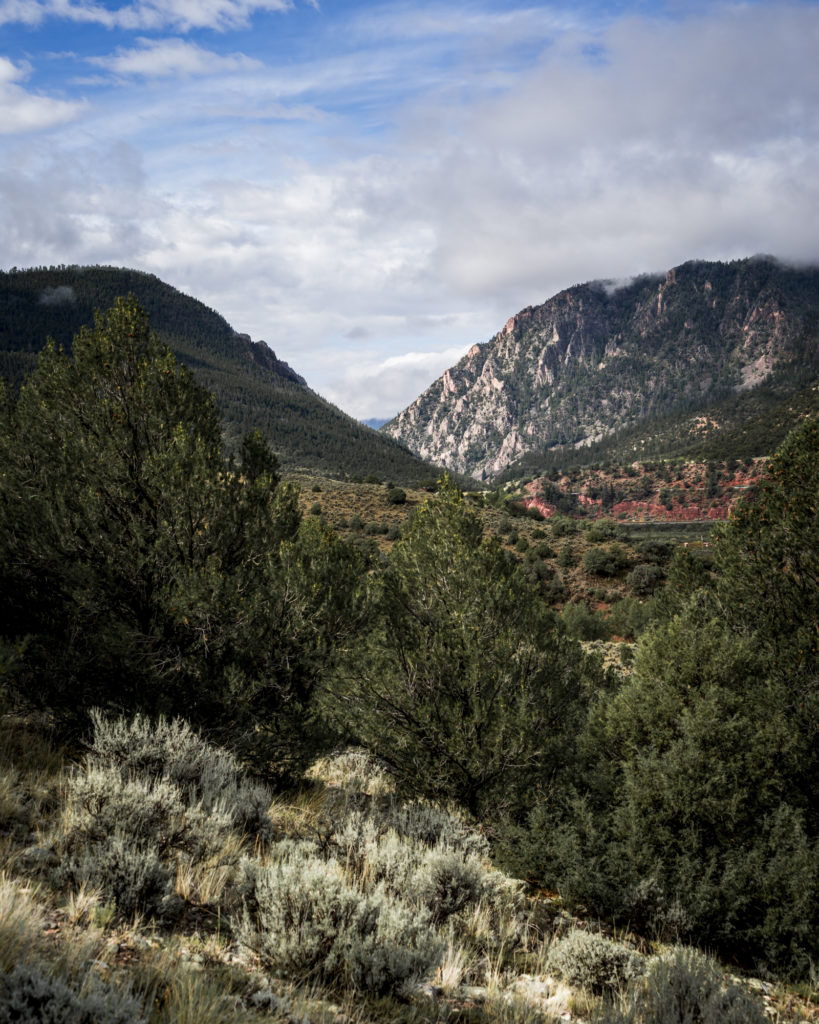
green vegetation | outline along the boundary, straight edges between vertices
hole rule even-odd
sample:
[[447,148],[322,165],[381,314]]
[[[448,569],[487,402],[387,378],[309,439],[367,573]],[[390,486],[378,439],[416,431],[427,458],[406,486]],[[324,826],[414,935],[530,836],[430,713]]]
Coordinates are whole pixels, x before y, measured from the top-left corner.
[[819,429],[811,420],[790,436],[773,461],[767,481],[718,533],[715,545],[716,576],[712,582],[688,555],[672,566],[663,617],[645,634],[636,651],[633,670],[618,692],[592,709],[581,743],[589,759],[574,786],[533,810],[516,868],[538,873],[546,883],[601,913],[622,915],[659,934],[681,935],[774,969],[804,973],[817,954],[815,927],[819,905],[819,814],[815,786],[817,740],[817,592],[819,539],[815,503],[819,488]]
[[372,592],[373,617],[368,631],[340,681],[329,688],[329,708],[342,724],[387,763],[402,789],[437,799],[454,799],[473,813],[520,801],[533,774],[555,774],[566,757],[583,710],[582,660],[573,647],[556,636],[553,617],[515,562],[508,559],[499,545],[484,541],[480,520],[450,484],[440,490],[436,501],[417,509]]
[[146,317],[132,301],[121,300],[74,340],[72,358],[49,345],[16,402],[2,409],[0,504],[0,614],[8,642],[25,644],[22,659],[10,682],[13,694],[32,706],[79,719],[95,706],[184,715],[194,723],[243,740],[246,755],[281,772],[298,771],[311,748],[310,705],[316,683],[351,625],[358,568],[355,556],[315,521],[300,525],[295,490],[279,482],[275,459],[258,432],[246,437],[237,462],[224,460],[214,400],[149,332]]
[[[244,1021],[283,1019],[382,1021],[548,1021],[567,1013],[610,1024],[763,1019],[759,999],[701,954],[673,945],[705,946],[746,970],[807,982],[819,955],[818,642],[819,426],[810,419],[793,432],[714,539],[711,559],[660,534],[635,536],[617,520],[538,522],[501,500],[469,501],[446,479],[433,498],[407,488],[403,504],[385,500],[393,485],[309,479],[302,492],[282,480],[265,439],[251,432],[233,457],[223,449],[214,402],[152,334],[137,303],[123,299],[75,339],[70,356],[49,345],[17,397],[3,395],[0,429],[0,1019],[28,1021],[44,1006],[55,1020]],[[570,912],[596,915],[585,928]],[[321,515],[305,515],[320,493]]]

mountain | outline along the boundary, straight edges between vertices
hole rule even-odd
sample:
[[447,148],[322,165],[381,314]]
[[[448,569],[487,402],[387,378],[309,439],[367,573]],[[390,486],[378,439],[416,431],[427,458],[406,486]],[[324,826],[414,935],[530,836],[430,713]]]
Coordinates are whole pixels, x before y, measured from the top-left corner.
[[153,276],[133,270],[105,267],[64,266],[0,272],[0,373],[15,389],[36,365],[37,354],[49,336],[68,350],[81,326],[93,323],[94,310],[107,310],[118,296],[134,294],[148,314],[153,331],[194,374],[198,381],[214,393],[220,409],[227,448],[235,449],[244,433],[256,427],[269,439],[284,469],[305,469],[335,475],[375,475],[409,483],[438,476],[438,470],[410,453],[400,442],[360,424],[311,390],[303,379],[264,342],[236,332],[218,313]]
[[[493,478],[518,461],[541,462],[555,456],[578,460],[580,451],[593,446],[617,458],[646,453],[646,439],[665,429],[667,446],[680,454],[705,438],[718,439],[721,431],[742,433],[743,425],[778,408],[778,419],[790,425],[805,407],[816,410],[819,378],[819,268],[789,268],[766,256],[725,263],[692,261],[659,276],[644,275],[624,284],[595,282],[574,286],[513,316],[490,342],[478,344],[383,429],[419,455],[480,479]],[[777,442],[768,436],[765,450],[746,454],[766,454]],[[719,411],[719,421],[708,411]]]

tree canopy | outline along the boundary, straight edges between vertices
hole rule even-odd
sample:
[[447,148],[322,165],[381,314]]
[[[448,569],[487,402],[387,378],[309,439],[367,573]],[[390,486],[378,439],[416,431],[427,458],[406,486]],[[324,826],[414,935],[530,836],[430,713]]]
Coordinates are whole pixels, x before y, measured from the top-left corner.
[[572,793],[565,799],[542,803],[530,819],[528,866],[552,886],[601,913],[618,914],[644,926],[741,954],[753,963],[803,975],[819,953],[816,940],[819,911],[819,801],[816,790],[819,671],[817,647],[819,428],[809,419],[789,436],[772,461],[767,479],[714,535],[715,576],[696,572],[691,558],[676,558],[661,608],[663,616],[638,643],[633,671],[616,694],[594,706],[580,743],[587,758]]
[[374,627],[347,662],[345,679],[331,687],[330,706],[357,738],[382,757],[404,790],[458,801],[472,812],[511,806],[529,786],[547,785],[570,759],[572,733],[580,723],[588,694],[582,680],[584,660],[577,645],[560,635],[555,618],[517,565],[495,541],[484,540],[480,521],[451,484],[415,512],[380,579],[373,582]]
[[[71,356],[49,343],[16,402],[5,403],[0,451],[4,471],[0,487],[0,562],[3,630],[6,641],[24,642],[25,656],[18,664],[10,684],[31,703],[65,714],[84,713],[94,705],[186,715],[192,722],[224,731],[253,749],[257,759],[286,768],[304,739],[314,686],[333,631],[344,633],[338,591],[355,587],[356,557],[320,528],[301,529],[295,490],[278,479],[275,458],[258,432],[245,437],[238,462],[225,459],[215,401],[150,333],[145,313],[133,299],[121,299],[75,338]],[[333,562],[334,584],[321,588],[328,562]]]

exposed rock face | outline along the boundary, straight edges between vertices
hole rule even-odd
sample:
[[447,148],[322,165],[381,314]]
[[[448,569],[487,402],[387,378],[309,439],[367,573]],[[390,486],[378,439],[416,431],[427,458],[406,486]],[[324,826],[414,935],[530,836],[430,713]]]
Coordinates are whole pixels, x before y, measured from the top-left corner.
[[269,371],[276,376],[302,386],[307,387],[306,380],[292,369],[286,362],[277,358],[274,351],[263,341],[254,342],[249,335],[234,331],[233,336],[245,349],[251,361]]
[[543,304],[519,311],[488,343],[478,344],[383,429],[422,457],[481,479],[489,479],[528,451],[542,451],[557,446],[581,447],[645,418],[681,410],[697,410],[733,392],[797,373],[806,379],[819,374],[819,269],[788,269],[770,259],[757,258],[729,263],[690,262],[670,271],[663,277],[641,277],[614,291],[605,281],[568,288]]

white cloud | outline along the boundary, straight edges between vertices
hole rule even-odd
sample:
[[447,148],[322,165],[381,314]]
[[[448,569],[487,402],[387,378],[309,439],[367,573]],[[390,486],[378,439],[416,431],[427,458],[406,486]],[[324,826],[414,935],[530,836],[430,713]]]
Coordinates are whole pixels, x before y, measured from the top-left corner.
[[394,415],[407,406],[445,371],[465,354],[469,346],[450,346],[443,349],[422,352],[411,351],[379,360],[358,360],[330,377],[321,393],[357,418]]
[[179,75],[216,75],[239,71],[253,71],[264,67],[260,62],[239,54],[223,56],[181,39],[150,40],[145,38],[137,40],[139,46],[129,49],[120,47],[113,55],[86,58],[88,63],[105,68],[120,76],[141,76],[149,78]]
[[35,0],[0,0],[0,25],[10,23],[20,23],[35,26],[41,22],[45,14],[43,7]]
[[47,129],[59,124],[76,119],[83,107],[82,103],[57,99],[29,92],[17,83],[28,78],[29,71],[28,67],[16,65],[6,57],[0,57],[0,134],[10,135]]
[[[263,68],[238,55],[220,56],[178,39],[141,43],[107,57],[103,67],[127,80],[116,92],[100,90],[78,129],[0,152],[0,227],[9,263],[110,262],[150,270],[216,308],[239,329],[263,338],[319,391],[356,416],[396,413],[474,343],[488,340],[512,313],[576,282],[660,271],[690,258],[732,258],[765,251],[800,262],[819,259],[819,6],[781,3],[717,6],[688,17],[610,20],[592,29],[549,5],[485,16],[471,4],[460,37],[455,7],[420,9],[410,43],[398,31],[416,16],[408,5],[388,5],[358,14],[341,50]],[[0,111],[11,90],[42,104],[52,123],[76,114],[78,106],[26,93],[19,84],[26,69],[0,62]],[[215,24],[230,6],[236,18],[252,4],[195,5]],[[161,8],[178,30],[193,11],[178,2]],[[457,66],[438,60],[452,41],[464,43]],[[528,60],[515,63],[516,48],[527,45],[523,26],[533,33]],[[109,14],[155,10],[161,6],[133,3]]]
[[282,12],[293,8],[293,0],[137,0],[112,9],[92,0],[1,0],[0,5],[0,24],[10,23],[39,24],[47,18],[57,18],[76,22],[130,30],[161,30],[169,28],[184,32],[196,29],[207,28],[223,31],[247,26],[254,13],[266,11]]

